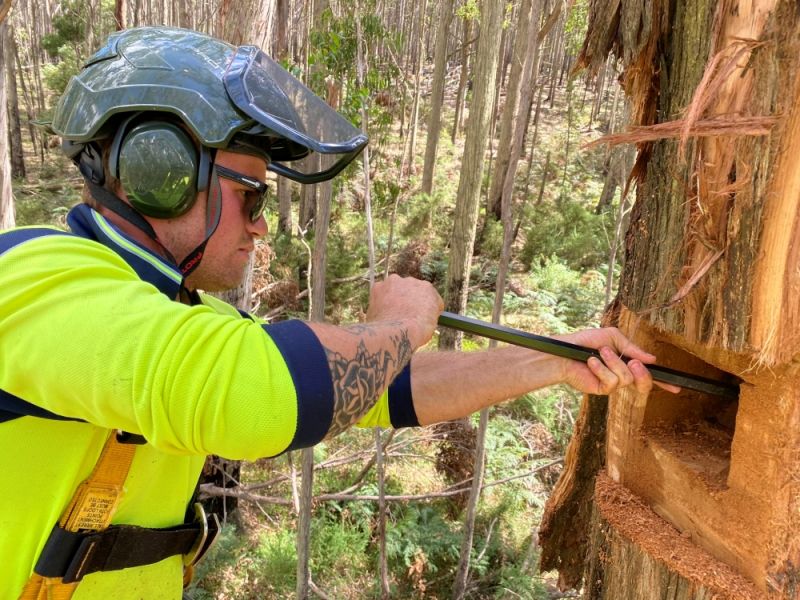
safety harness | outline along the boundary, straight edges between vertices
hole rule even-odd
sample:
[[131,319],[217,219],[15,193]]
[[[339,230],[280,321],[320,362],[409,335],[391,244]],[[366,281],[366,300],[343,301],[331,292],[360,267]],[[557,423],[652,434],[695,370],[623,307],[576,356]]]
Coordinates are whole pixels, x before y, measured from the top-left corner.
[[[48,538],[31,575],[20,596],[20,600],[69,600],[83,577],[99,571],[110,571],[153,564],[172,556],[184,556],[184,584],[188,585],[192,577],[193,567],[211,547],[220,529],[217,515],[208,518],[199,502],[194,504],[194,522],[166,528],[148,528],[129,525],[109,525],[125,490],[124,486],[138,445],[147,443],[142,436],[121,431],[111,431],[92,472],[79,486]],[[0,423],[25,416],[59,420],[81,420],[55,414],[0,389]],[[0,234],[0,254],[25,242],[44,236],[73,234],[47,228],[25,228]]]

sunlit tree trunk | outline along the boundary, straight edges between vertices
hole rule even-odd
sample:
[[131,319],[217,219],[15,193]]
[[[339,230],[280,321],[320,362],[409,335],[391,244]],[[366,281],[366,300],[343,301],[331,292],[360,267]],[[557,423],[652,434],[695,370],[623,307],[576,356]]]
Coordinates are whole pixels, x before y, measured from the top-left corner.
[[5,71],[8,101],[8,120],[10,143],[11,174],[14,178],[24,178],[26,174],[22,141],[15,67],[15,38],[11,27],[7,23],[4,27],[2,42],[3,46],[3,59]]
[[463,28],[463,33],[461,49],[461,62],[459,82],[456,98],[455,111],[451,136],[452,143],[455,143],[457,137],[462,127],[463,117],[463,113],[469,69],[470,45],[470,39],[473,29],[471,19],[464,19]]
[[444,0],[440,7],[440,11],[435,50],[435,60],[428,126],[423,172],[422,191],[428,194],[432,192],[434,169],[441,126],[441,116],[447,60],[448,34],[452,20],[454,0]]
[[[481,5],[481,30],[478,44],[473,84],[473,98],[470,108],[464,154],[456,199],[456,206],[450,256],[446,279],[445,300],[446,310],[459,313],[465,311],[470,267],[475,240],[479,201],[491,111],[496,89],[495,83],[503,8],[501,3],[485,0]],[[457,336],[453,330],[445,329],[440,333],[439,348],[450,349],[456,347]]]
[[515,39],[511,71],[502,118],[498,148],[498,152],[493,171],[486,212],[487,222],[492,218],[499,220],[501,216],[501,198],[508,172],[516,169],[516,163],[520,153],[512,158],[512,148],[517,147],[515,136],[518,130],[522,134],[526,128],[531,95],[533,75],[538,58],[538,41],[539,19],[541,12],[541,0],[524,0],[520,6],[519,22]]
[[121,30],[126,28],[126,0],[115,0],[115,9],[114,13],[115,23],[116,30]]
[[[14,227],[15,221],[14,201],[11,183],[11,169],[9,153],[8,119],[7,115],[6,88],[5,77],[0,77],[0,230],[8,229]],[[8,24],[5,20],[11,2],[4,2],[0,7],[0,18],[2,22],[0,26],[1,39],[5,39],[7,35]],[[0,62],[5,62],[5,44],[0,44],[0,51],[4,55],[0,57]]]
[[407,149],[407,157],[405,160],[407,174],[413,167],[415,154],[418,124],[419,108],[421,100],[422,86],[421,78],[424,53],[425,15],[427,4],[427,0],[418,0],[417,7],[417,17],[414,31],[414,35],[416,42],[414,46],[416,59],[415,66],[415,86],[414,97],[408,135]]

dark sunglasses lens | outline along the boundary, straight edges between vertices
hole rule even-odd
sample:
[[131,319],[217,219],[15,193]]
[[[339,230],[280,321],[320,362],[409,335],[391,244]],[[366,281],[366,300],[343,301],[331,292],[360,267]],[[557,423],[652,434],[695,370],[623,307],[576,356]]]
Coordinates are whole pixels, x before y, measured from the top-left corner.
[[268,199],[268,190],[266,190],[259,195],[257,199],[253,204],[250,210],[249,215],[251,222],[256,223],[263,214],[265,210]]

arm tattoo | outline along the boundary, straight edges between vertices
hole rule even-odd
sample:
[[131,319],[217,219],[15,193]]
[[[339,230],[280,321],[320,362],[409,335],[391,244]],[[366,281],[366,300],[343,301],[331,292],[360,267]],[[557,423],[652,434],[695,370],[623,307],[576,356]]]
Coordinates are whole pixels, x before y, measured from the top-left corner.
[[[391,337],[392,345],[391,350],[382,349],[370,354],[363,341],[359,342],[355,356],[347,357],[338,352],[325,348],[333,380],[334,394],[334,409],[332,422],[327,437],[332,437],[349,428],[365,415],[378,399],[379,395],[402,370],[410,360],[413,350],[406,331],[402,329],[399,334]],[[374,331],[368,324],[347,328],[350,332],[360,336],[370,336],[375,335]]]

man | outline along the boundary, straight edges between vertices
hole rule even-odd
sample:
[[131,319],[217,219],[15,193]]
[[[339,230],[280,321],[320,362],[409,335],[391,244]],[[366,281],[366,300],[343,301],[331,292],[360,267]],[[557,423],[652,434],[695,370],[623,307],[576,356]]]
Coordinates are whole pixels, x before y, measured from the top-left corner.
[[[256,48],[236,48],[195,32],[162,28],[141,28],[115,34],[69,85],[56,110],[51,127],[86,179],[85,201],[69,213],[70,234],[47,228],[24,228],[0,233],[0,444],[5,484],[0,502],[0,598],[180,598],[185,567],[207,548],[214,526],[203,519],[181,526],[205,456],[212,453],[234,459],[256,459],[315,444],[354,425],[413,426],[457,418],[536,388],[562,382],[589,393],[606,393],[626,384],[648,393],[652,381],[643,363],[656,360],[612,329],[585,331],[565,339],[601,349],[602,359],[583,364],[516,348],[469,354],[413,354],[433,335],[443,302],[430,283],[393,276],[372,289],[366,323],[348,327],[292,321],[268,326],[199,291],[219,291],[239,284],[255,241],[267,233],[263,215],[266,169],[305,183],[333,178],[363,147],[367,139]],[[635,359],[627,365],[616,356],[623,352]],[[320,162],[301,160],[311,153]]]

